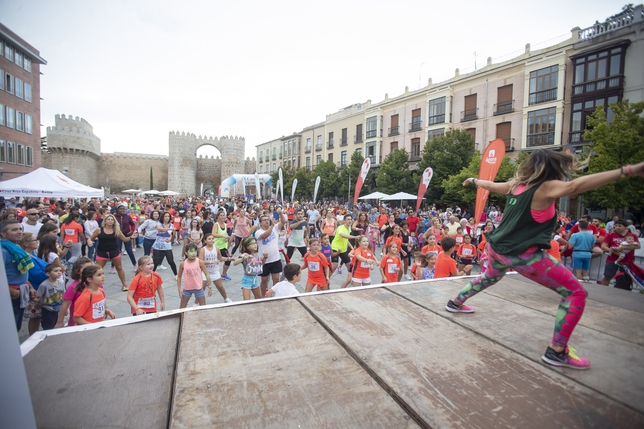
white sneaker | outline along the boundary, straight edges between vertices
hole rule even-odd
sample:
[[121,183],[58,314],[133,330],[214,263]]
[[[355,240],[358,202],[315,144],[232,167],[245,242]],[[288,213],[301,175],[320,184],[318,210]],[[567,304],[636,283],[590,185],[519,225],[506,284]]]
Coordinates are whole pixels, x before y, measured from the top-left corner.
[[167,270],[167,266],[166,268],[164,265],[160,265],[156,268],[163,270]]
[[227,298],[223,301],[226,303],[230,303],[234,302],[229,298]]
[[411,276],[412,275],[406,274],[404,276],[405,279],[410,280],[412,279]]
[[133,267],[133,271],[136,273],[138,270],[138,266],[136,265],[134,266]]

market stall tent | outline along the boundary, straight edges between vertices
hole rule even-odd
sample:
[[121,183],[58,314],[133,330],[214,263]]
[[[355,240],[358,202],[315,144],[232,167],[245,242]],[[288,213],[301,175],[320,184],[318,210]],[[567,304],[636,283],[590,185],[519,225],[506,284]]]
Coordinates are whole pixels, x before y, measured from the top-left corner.
[[23,197],[44,198],[48,197],[59,198],[81,198],[104,197],[104,190],[90,187],[74,181],[57,170],[39,168],[34,171],[23,176],[0,182],[0,196],[7,197]]

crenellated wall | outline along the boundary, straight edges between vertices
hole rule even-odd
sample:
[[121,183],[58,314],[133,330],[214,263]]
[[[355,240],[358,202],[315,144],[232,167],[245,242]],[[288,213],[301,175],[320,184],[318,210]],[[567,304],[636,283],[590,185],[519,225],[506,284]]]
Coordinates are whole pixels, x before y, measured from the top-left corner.
[[153,176],[153,185],[154,189],[161,191],[168,189],[168,157],[159,155],[150,155],[144,154],[116,152],[103,154],[101,158],[99,175],[103,181],[105,187],[118,192],[125,189],[141,189],[145,190],[150,189],[150,168],[152,168]]

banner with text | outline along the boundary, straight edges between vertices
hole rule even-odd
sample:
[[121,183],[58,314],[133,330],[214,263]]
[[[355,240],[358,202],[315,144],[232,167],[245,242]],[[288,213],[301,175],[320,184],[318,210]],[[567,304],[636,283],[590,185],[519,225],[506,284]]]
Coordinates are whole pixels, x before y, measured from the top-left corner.
[[[505,155],[505,142],[501,139],[497,138],[489,144],[482,155],[478,180],[494,181],[498,172],[502,161]],[[479,187],[476,194],[475,217],[476,221],[480,222],[481,218],[487,199],[489,195],[489,191]]]

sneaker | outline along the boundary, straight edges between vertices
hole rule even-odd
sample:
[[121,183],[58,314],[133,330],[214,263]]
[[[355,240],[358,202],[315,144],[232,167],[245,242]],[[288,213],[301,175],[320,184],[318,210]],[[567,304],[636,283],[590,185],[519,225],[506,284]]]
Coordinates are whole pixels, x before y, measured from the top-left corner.
[[337,270],[338,275],[339,274],[342,274],[342,266],[339,266]]
[[221,277],[222,279],[230,281],[233,280],[226,274],[222,274]]
[[412,280],[411,275],[409,274],[405,274],[404,277],[406,280]]
[[114,266],[112,266],[110,270],[111,275],[112,274],[116,274],[116,270]]
[[571,347],[567,347],[563,352],[557,352],[549,346],[542,358],[543,361],[551,365],[565,367],[582,370],[590,368],[590,362],[588,359],[579,357],[576,354],[576,350]]
[[164,265],[160,265],[156,268],[163,270],[167,270],[167,266],[166,268]]
[[229,298],[227,298],[223,301],[226,303],[231,303],[234,301]]
[[129,290],[127,285],[123,285],[122,287],[122,291],[128,292],[127,291]]
[[138,270],[138,266],[136,265],[134,266],[133,267],[133,271],[136,273]]
[[476,310],[473,307],[462,304],[460,306],[456,304],[451,300],[447,302],[446,309],[446,310],[450,312],[457,313],[472,313]]

